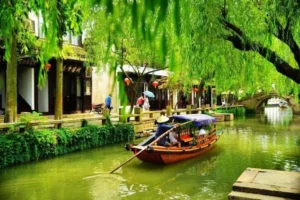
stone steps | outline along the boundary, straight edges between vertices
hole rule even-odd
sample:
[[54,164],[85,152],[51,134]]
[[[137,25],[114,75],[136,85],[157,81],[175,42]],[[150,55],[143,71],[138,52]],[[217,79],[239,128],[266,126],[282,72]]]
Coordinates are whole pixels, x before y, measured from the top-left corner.
[[222,114],[212,114],[212,118],[213,116],[216,120],[216,122],[223,122],[225,120],[225,116]]
[[287,198],[277,197],[265,195],[249,193],[233,191],[228,195],[228,199],[231,200],[293,200],[289,198]]
[[216,118],[216,122],[229,121],[235,120],[234,119],[234,115],[231,113],[213,113],[212,116]]
[[292,172],[272,170],[259,169],[251,168],[247,168],[242,174],[233,185],[232,189],[233,191],[228,195],[228,199],[235,200],[262,199],[260,200],[277,199],[294,199],[292,200],[300,199],[300,172]]
[[[289,198],[300,199],[300,197],[299,190],[296,190],[292,188],[283,187],[276,185],[271,185],[252,183],[235,183],[233,186],[233,191],[249,193],[265,195],[279,197],[285,198]],[[298,196],[297,194],[298,192]]]

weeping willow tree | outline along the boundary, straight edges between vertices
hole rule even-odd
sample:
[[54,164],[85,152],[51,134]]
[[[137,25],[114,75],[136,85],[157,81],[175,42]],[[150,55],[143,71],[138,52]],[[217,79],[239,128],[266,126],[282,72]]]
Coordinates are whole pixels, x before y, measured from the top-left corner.
[[[274,82],[277,90],[282,94],[298,93],[300,80],[299,45],[299,37],[297,33],[299,29],[299,1],[245,0],[220,0],[212,1],[208,0],[140,1],[103,1],[101,9],[106,12],[106,16],[112,17],[116,26],[111,29],[107,29],[109,41],[116,37],[110,32],[115,28],[121,31],[131,28],[135,33],[135,37],[143,39],[148,42],[160,41],[159,53],[165,60],[170,69],[183,81],[186,88],[191,88],[192,80],[199,79],[215,82],[219,92],[223,90],[231,90],[235,91],[242,89],[252,94],[259,89],[271,90],[271,86]],[[122,18],[114,17],[119,10],[120,5],[124,7],[124,14]],[[122,22],[128,18],[132,21],[131,25]]]
[[28,15],[29,11],[37,12],[37,7],[38,5],[36,1],[10,0],[12,1],[4,1],[0,3],[0,17],[1,21],[0,26],[0,39],[4,41],[5,49],[5,59],[7,63],[6,74],[6,100],[5,115],[4,122],[15,122],[17,118],[17,68],[18,56],[22,54],[29,54],[29,46],[33,46],[36,41],[35,40],[34,34],[31,33],[30,26],[28,21]]
[[[1,2],[0,7],[0,15],[1,19],[0,28],[0,38],[4,41],[5,47],[5,58],[7,62],[6,79],[6,103],[5,122],[12,122],[16,121],[17,113],[17,57],[20,53],[28,55],[30,49],[36,53],[34,49],[39,48],[39,53],[34,55],[41,63],[39,78],[39,85],[42,86],[47,76],[44,66],[51,58],[55,57],[57,61],[57,66],[55,116],[56,120],[62,118],[62,74],[63,54],[62,49],[63,41],[63,37],[68,31],[72,31],[75,33],[80,33],[81,29],[81,1],[71,0],[31,0],[27,1],[19,0],[11,0],[7,1]],[[29,12],[34,12],[37,16],[41,13],[44,19],[43,30],[46,36],[46,40],[38,43],[37,45],[34,35],[31,31],[27,22]],[[31,49],[27,46],[31,44]]]
[[204,0],[202,1],[188,1],[189,6],[184,7],[184,12],[189,13],[190,19],[183,21],[182,32],[180,43],[182,55],[184,62],[184,68],[185,76],[192,77],[205,77],[210,74],[210,79],[215,82],[219,92],[223,90],[231,90],[235,91],[242,89],[252,94],[259,89],[267,91],[271,90],[272,83],[276,83],[276,88],[282,94],[298,93],[300,80],[299,48],[297,44],[300,38],[297,34],[299,27],[299,7],[298,3],[289,1],[252,1],[246,0],[240,1],[232,0],[208,1]]
[[[157,0],[153,1],[133,0],[91,0],[87,1],[71,0],[43,0],[33,1],[11,0],[0,3],[0,14],[1,18],[0,33],[6,48],[5,57],[8,63],[7,72],[7,103],[6,121],[14,121],[16,117],[16,85],[17,47],[19,36],[25,29],[24,21],[29,10],[40,11],[45,21],[43,29],[46,35],[46,41],[41,45],[39,58],[41,62],[40,79],[41,83],[46,76],[43,72],[43,66],[52,56],[57,59],[56,117],[58,120],[62,115],[62,37],[69,30],[80,32],[80,25],[82,13],[89,18],[88,29],[99,28],[96,24],[102,24],[106,27],[93,42],[99,44],[100,53],[92,45],[90,53],[94,56],[96,62],[101,60],[105,63],[111,63],[115,66],[123,62],[120,56],[110,56],[113,46],[117,52],[122,52],[121,41],[127,41],[136,45],[137,51],[154,53],[161,66],[168,66],[171,71],[184,82],[186,88],[190,87],[192,80],[201,78],[214,81],[219,90],[235,90],[242,89],[255,92],[258,88],[268,90],[273,82],[276,83],[276,88],[283,94],[298,93],[300,80],[300,56],[298,43],[300,39],[298,34],[299,28],[299,1],[247,0]],[[102,17],[95,16],[97,12],[103,12]]]
[[41,62],[39,77],[39,85],[42,87],[47,77],[47,73],[45,71],[44,64],[48,62],[53,56],[56,60],[56,71],[55,104],[55,119],[61,119],[63,114],[63,61],[64,57],[63,52],[63,36],[70,32],[70,31],[75,34],[81,34],[82,11],[81,10],[83,6],[82,1],[76,0],[45,0],[44,4],[40,3],[39,8],[45,22],[43,25],[43,30],[46,36],[46,41],[43,42],[41,46],[39,59]]
[[[89,8],[88,14],[85,24],[86,36],[85,45],[88,52],[88,56],[87,60],[89,65],[97,66],[99,71],[108,70],[114,75],[118,69],[122,71],[123,75],[129,79],[128,69],[137,75],[137,80],[131,80],[133,91],[130,100],[131,111],[139,94],[137,93],[141,82],[145,76],[150,75],[156,71],[162,70],[169,67],[166,61],[167,51],[167,27],[168,23],[164,24],[153,23],[154,21],[161,20],[162,16],[160,14],[161,4],[157,5],[134,1],[114,1],[114,6],[110,5],[107,0],[106,4],[98,4]],[[119,83],[123,84],[123,79],[119,78]],[[141,14],[144,21],[138,20]],[[126,104],[127,99],[121,98],[124,99],[123,104]],[[147,12],[149,8],[153,12]],[[151,5],[155,7],[148,7]],[[122,95],[126,98],[125,94]]]

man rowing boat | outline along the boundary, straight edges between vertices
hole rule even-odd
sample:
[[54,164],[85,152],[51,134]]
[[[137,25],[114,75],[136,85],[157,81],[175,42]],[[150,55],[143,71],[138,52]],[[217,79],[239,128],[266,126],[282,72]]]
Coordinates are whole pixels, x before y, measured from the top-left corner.
[[[156,122],[158,125],[157,132],[156,130],[155,138],[157,138],[164,133],[170,129],[174,127],[175,127],[179,126],[177,124],[173,125],[169,125],[165,124],[169,121],[169,118],[163,115],[159,117],[156,121]],[[157,144],[161,146],[168,146],[172,145],[167,141],[167,134],[166,136],[160,139]]]

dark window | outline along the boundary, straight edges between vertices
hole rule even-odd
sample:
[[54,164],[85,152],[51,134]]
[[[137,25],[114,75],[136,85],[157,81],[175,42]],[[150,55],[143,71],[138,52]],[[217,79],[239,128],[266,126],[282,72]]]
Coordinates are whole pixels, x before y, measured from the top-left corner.
[[33,20],[29,20],[30,26],[30,31],[34,33],[35,33],[35,21]]

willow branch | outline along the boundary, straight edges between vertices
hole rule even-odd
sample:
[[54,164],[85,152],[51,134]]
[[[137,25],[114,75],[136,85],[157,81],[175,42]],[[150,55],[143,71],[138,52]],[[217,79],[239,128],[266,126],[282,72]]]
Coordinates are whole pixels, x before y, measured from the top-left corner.
[[[144,75],[145,71],[147,66],[145,65],[141,73],[139,74]],[[141,65],[143,65],[142,63]]]
[[246,39],[244,33],[238,28],[234,25],[227,21],[223,20],[225,22],[226,27],[233,31],[233,34],[225,37],[225,39],[231,42],[236,49],[238,49],[242,51],[250,51],[250,50],[258,53],[267,60],[274,65],[277,71],[291,79],[297,83],[300,84],[300,70],[294,68],[288,63],[279,56],[273,51],[271,49],[267,48],[262,45],[258,43],[252,42]]
[[115,52],[117,51],[112,51],[112,53],[119,55],[121,58],[121,64],[122,68],[121,71],[123,68],[123,61],[127,62],[127,64],[129,64],[135,73],[139,75],[139,73],[131,63],[131,62],[124,57],[123,53]]
[[122,37],[121,47],[121,51],[122,63],[124,61],[128,63],[136,74],[140,75],[138,69],[137,71],[133,65],[132,65],[130,61],[125,58],[124,53],[124,48],[125,50],[123,43],[123,39]]
[[120,67],[120,68],[123,73],[123,75],[124,73],[126,77],[133,83],[134,83],[132,79],[130,77],[125,71],[123,68],[123,63]]
[[295,59],[298,64],[299,69],[300,67],[300,51],[299,47],[294,38],[290,28],[290,20],[288,19],[286,27],[284,28],[278,20],[275,21],[276,25],[276,30],[277,31],[273,32],[273,35],[283,42],[288,45],[293,54]]
[[160,69],[156,69],[148,72],[145,74],[148,74],[158,71],[164,70],[168,68],[169,67],[167,67]]
[[123,58],[125,62],[127,62],[138,76],[140,76],[141,75],[139,71],[139,70],[136,69],[134,65],[132,65],[132,64],[128,59],[124,58]]

